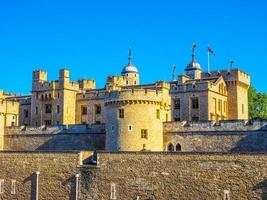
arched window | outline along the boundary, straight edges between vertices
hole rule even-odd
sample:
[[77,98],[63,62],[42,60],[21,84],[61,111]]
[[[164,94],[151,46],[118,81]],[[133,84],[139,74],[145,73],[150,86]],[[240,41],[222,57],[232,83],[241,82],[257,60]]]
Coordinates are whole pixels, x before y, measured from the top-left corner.
[[176,145],[176,151],[181,151],[181,146],[178,142]]
[[168,150],[169,152],[173,152],[174,151],[174,147],[172,143],[171,142],[168,146]]

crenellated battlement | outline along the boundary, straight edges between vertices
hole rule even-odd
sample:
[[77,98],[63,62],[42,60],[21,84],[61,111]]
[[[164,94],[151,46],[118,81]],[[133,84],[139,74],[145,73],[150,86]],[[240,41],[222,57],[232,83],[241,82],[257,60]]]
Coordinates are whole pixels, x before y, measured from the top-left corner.
[[185,121],[181,122],[168,122],[164,123],[164,132],[201,132],[222,131],[248,131],[267,130],[267,120],[256,120],[252,121],[246,120],[226,120],[224,121],[217,121],[219,122],[213,121],[207,121],[189,122]]
[[111,91],[108,95],[105,100],[105,103],[106,105],[112,102],[116,102],[121,101],[125,102],[128,101],[136,101],[140,103],[153,102],[162,102],[166,103],[168,102],[164,102],[163,94],[163,90],[161,89],[156,90],[150,89],[124,89],[126,90],[116,91]]
[[223,76],[223,77],[226,82],[231,81],[238,81],[248,85],[250,85],[250,78],[249,74],[239,69],[231,69],[227,70],[220,70],[207,72],[203,72],[202,74],[202,78],[206,78],[215,77]]

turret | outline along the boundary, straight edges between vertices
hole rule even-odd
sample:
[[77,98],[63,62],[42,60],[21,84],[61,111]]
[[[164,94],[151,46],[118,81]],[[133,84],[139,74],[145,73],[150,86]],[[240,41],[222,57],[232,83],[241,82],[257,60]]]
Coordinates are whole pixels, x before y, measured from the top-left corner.
[[202,72],[200,64],[196,62],[195,57],[195,50],[196,46],[197,45],[193,44],[192,49],[192,59],[190,63],[189,63],[185,69],[186,73],[187,76],[191,78],[189,79],[200,79],[201,77],[201,72]]
[[121,73],[121,75],[125,77],[125,84],[126,86],[133,85],[139,85],[139,74],[137,69],[132,63],[131,49],[129,49],[128,62],[128,63],[123,69]]
[[61,69],[59,73],[59,82],[64,85],[69,82],[70,78],[70,73],[68,69]]

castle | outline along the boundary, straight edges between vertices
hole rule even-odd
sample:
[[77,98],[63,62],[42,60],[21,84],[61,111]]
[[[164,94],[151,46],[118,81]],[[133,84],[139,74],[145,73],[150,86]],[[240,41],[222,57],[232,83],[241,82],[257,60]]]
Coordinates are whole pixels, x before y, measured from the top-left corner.
[[4,126],[40,126],[85,124],[89,125],[98,124],[105,124],[106,134],[106,150],[115,151],[138,151],[143,150],[158,151],[162,151],[166,150],[166,145],[163,141],[163,122],[176,121],[180,122],[187,121],[195,121],[244,120],[248,119],[248,99],[247,94],[250,83],[250,76],[246,73],[238,69],[223,70],[214,72],[203,72],[199,64],[195,58],[195,47],[192,48],[192,59],[185,68],[186,75],[181,74],[176,82],[175,80],[169,82],[159,81],[155,83],[141,85],[139,79],[139,72],[137,68],[132,62],[131,51],[129,51],[128,64],[123,68],[120,76],[111,76],[107,78],[105,88],[97,89],[95,80],[83,79],[73,82],[70,79],[70,72],[66,68],[59,71],[59,79],[54,81],[47,81],[47,71],[37,70],[33,71],[32,88],[32,95],[28,96],[13,96],[2,93],[2,119]]
[[96,80],[84,79],[72,83],[69,70],[61,68],[58,81],[47,81],[47,71],[37,70],[33,71],[31,95],[24,96],[0,92],[0,151],[0,169],[0,199],[63,199],[117,200],[124,199],[146,200],[187,199],[191,200],[238,199],[265,199],[267,192],[267,136],[267,120],[252,121],[248,119],[248,89],[250,85],[250,76],[239,69],[229,69],[217,71],[203,72],[195,57],[195,45],[192,49],[192,58],[185,68],[185,74],[178,75],[178,80],[160,81],[149,84],[140,84],[139,71],[132,61],[131,51],[129,51],[128,63],[122,70],[121,75],[108,77],[104,88],[96,89]]

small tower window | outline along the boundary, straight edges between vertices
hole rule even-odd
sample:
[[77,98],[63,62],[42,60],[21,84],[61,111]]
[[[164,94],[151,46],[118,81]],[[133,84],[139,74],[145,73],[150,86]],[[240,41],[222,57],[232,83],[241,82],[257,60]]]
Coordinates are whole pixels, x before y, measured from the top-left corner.
[[36,107],[35,109],[35,113],[37,116],[38,112],[38,107]]
[[159,119],[160,119],[160,109],[157,109],[156,112],[156,118]]
[[60,112],[60,107],[61,106],[57,105],[57,111],[58,115]]
[[124,118],[124,109],[119,109],[119,118]]
[[132,131],[133,130],[133,126],[132,125],[128,125],[128,131]]
[[144,139],[148,139],[148,130],[146,129],[141,129],[141,138]]

